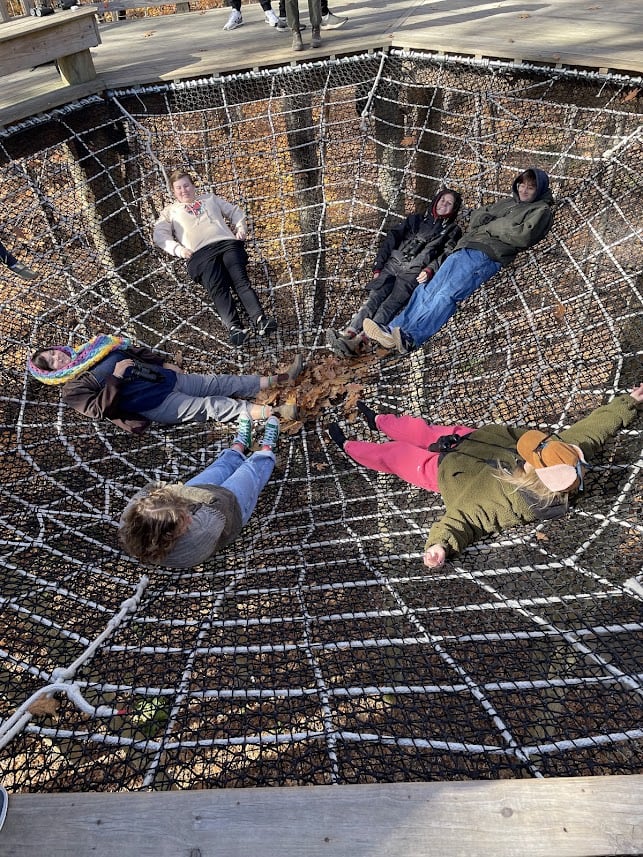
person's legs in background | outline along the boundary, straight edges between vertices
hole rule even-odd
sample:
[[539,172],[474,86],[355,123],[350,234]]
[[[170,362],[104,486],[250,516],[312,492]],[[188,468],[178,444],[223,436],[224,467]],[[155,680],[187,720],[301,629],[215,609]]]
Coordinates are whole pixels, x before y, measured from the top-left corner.
[[287,22],[284,20],[285,16],[281,17],[276,16],[272,9],[271,0],[260,0],[261,7],[264,12],[264,17],[265,21],[268,25],[272,26],[281,31],[287,30]]
[[342,18],[332,13],[329,8],[328,4],[328,0],[321,0],[321,29],[336,29],[343,26],[347,22],[348,18],[346,17]]
[[227,31],[232,30],[242,26],[243,22],[241,11],[241,0],[228,0],[229,4],[232,8],[227,21],[222,29]]

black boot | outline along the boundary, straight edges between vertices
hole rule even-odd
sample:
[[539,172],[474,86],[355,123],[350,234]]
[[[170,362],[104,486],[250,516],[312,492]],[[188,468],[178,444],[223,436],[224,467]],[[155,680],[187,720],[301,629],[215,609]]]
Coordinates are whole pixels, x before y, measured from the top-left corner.
[[357,405],[357,409],[366,421],[369,428],[373,431],[378,431],[375,419],[376,420],[377,413],[362,401],[358,399]]
[[340,426],[336,423],[331,423],[328,428],[328,433],[330,437],[339,448],[343,451],[344,449],[344,445],[347,439],[343,431]]

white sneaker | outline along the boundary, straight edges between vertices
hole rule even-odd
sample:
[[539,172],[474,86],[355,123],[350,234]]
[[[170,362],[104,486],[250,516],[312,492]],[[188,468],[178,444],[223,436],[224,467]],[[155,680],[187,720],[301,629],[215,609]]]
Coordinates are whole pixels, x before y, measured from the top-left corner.
[[265,10],[265,21],[268,25],[276,28],[282,30],[287,28],[287,23],[282,23],[280,18],[270,9]]
[[348,18],[341,18],[335,15],[329,10],[329,13],[321,18],[321,29],[336,29],[341,27],[347,22]]
[[230,14],[228,20],[222,29],[227,31],[235,29],[242,26],[243,22],[241,13],[233,9]]

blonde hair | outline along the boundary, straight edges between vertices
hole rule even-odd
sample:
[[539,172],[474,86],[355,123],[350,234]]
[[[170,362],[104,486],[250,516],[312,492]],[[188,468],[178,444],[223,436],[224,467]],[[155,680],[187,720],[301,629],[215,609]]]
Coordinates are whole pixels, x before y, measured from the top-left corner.
[[125,511],[119,531],[119,540],[124,549],[131,555],[144,562],[160,562],[170,553],[179,537],[184,533],[190,517],[190,505],[188,501],[174,494],[170,488],[161,486],[154,489],[131,504]]
[[183,178],[188,178],[191,183],[194,184],[192,176],[187,172],[181,169],[176,169],[169,175],[169,182],[170,188],[173,188],[174,183],[179,180]]
[[536,508],[544,509],[564,501],[569,492],[553,492],[545,486],[534,471],[527,472],[521,467],[517,467],[511,471],[505,470],[499,462],[494,473],[495,477],[512,488],[514,493],[520,491],[525,491],[536,497]]

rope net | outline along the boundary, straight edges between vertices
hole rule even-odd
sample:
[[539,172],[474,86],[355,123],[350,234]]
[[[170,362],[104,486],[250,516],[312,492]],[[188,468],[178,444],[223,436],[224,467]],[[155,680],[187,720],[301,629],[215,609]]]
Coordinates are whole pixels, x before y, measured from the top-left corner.
[[[476,425],[502,420],[544,428],[562,428],[641,381],[641,139],[640,80],[392,52],[160,87],[106,93],[6,130],[0,135],[2,239],[39,277],[28,284],[2,267],[2,520],[0,781],[12,791],[117,790],[557,776],[638,772],[643,765],[641,551],[641,427],[636,423],[606,445],[580,502],[566,518],[511,530],[478,543],[433,573],[421,561],[426,532],[443,511],[438,497],[356,466],[328,441],[324,427],[338,419],[351,437],[371,436],[354,412],[357,397],[384,410]],[[232,440],[226,425],[156,426],[139,438],[63,409],[57,392],[28,380],[24,361],[41,344],[78,342],[98,332],[124,332],[175,355],[192,371],[266,371],[304,352],[309,368],[292,391],[304,415],[282,440],[278,467],[241,539],[207,563],[184,573],[143,567],[119,551],[115,526],[128,498],[149,479],[186,480]],[[442,181],[461,191],[469,209],[504,196],[519,170],[534,163],[549,171],[557,204],[553,232],[475,294],[424,348],[410,356],[341,361],[324,348],[324,329],[342,326],[362,301],[378,244],[388,228],[432,197]],[[280,321],[278,335],[233,350],[202,288],[191,283],[183,264],[152,247],[151,224],[168,198],[161,166],[188,168],[200,185],[240,204],[249,213],[249,272],[265,307]]]

